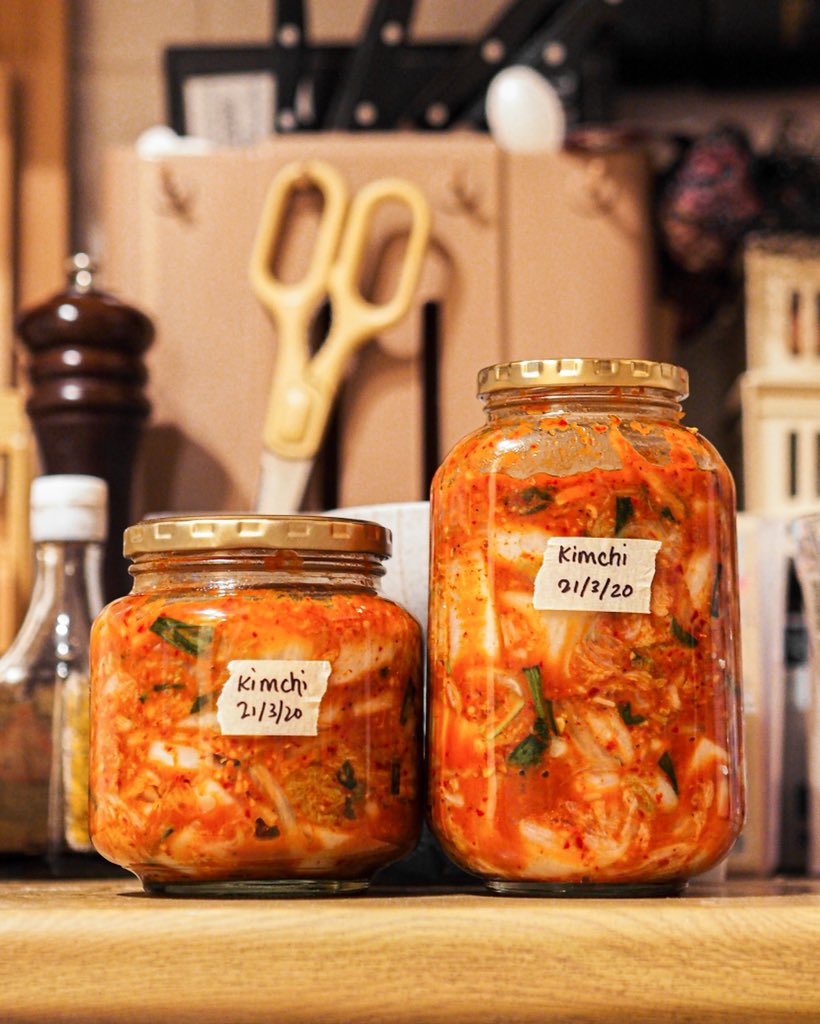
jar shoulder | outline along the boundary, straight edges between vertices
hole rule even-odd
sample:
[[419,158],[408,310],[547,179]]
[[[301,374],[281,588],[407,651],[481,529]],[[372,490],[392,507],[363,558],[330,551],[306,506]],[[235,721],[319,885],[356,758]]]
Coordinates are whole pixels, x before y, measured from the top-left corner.
[[346,624],[365,623],[372,632],[401,634],[420,640],[421,628],[416,619],[402,606],[378,592],[366,589],[302,588],[243,586],[232,588],[174,586],[167,580],[113,601],[102,610],[92,627],[92,641],[104,633],[109,639],[114,632],[125,637],[139,633],[161,634],[176,622],[214,626],[223,623],[253,631],[256,627],[304,633],[319,627],[334,626],[344,630]]
[[561,477],[594,470],[620,470],[628,463],[663,466],[675,459],[696,469],[718,473],[732,488],[731,475],[718,449],[696,429],[675,420],[656,420],[610,416],[589,416],[570,419],[561,416],[511,417],[484,426],[458,441],[443,460],[434,480],[434,489],[442,487],[456,475],[466,470],[483,473],[502,473],[523,478],[541,473]]

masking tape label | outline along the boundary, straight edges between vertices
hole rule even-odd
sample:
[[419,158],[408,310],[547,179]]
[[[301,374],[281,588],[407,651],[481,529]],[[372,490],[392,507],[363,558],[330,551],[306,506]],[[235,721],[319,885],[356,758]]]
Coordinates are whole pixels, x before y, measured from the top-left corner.
[[660,547],[660,541],[630,538],[554,537],[548,541],[541,566],[535,580],[533,606],[540,610],[572,610],[649,613],[656,554]]
[[326,691],[331,670],[330,661],[260,660],[232,660],[228,665],[229,674],[217,702],[217,719],[223,735],[292,736],[317,736],[319,710]]

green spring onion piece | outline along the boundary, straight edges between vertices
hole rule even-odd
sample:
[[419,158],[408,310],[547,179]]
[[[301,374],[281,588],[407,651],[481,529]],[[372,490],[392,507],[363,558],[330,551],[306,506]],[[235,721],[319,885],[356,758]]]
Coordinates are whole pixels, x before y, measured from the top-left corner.
[[349,760],[345,760],[340,769],[336,774],[337,781],[345,788],[351,790],[355,790],[357,786],[357,782],[354,769]]
[[546,489],[533,485],[525,488],[518,493],[510,496],[507,500],[507,507],[515,514],[529,516],[545,510],[554,500],[553,490]]
[[667,776],[676,795],[680,794],[679,793],[678,783],[673,763],[669,752],[665,751],[663,755],[659,758],[657,763]]
[[529,767],[540,762],[542,756],[548,745],[537,736],[531,733],[512,750],[507,757],[508,763],[524,768]]
[[673,616],[671,622],[671,632],[675,639],[682,645],[689,648],[693,648],[697,647],[698,642],[696,637],[681,626]]
[[263,818],[258,817],[255,822],[255,829],[254,833],[256,838],[263,839],[271,839],[279,837],[280,831],[277,825],[268,825]]
[[184,653],[196,656],[200,654],[211,644],[213,637],[213,630],[211,626],[186,623],[166,616],[159,616],[151,626],[150,630],[162,639]]
[[196,714],[202,710],[216,698],[216,694],[213,692],[198,695],[193,702],[190,709],[190,714]]
[[615,534],[618,535],[634,516],[634,506],[632,498],[628,496],[616,496],[615,515]]
[[720,614],[720,590],[723,567],[721,562],[717,562],[714,580],[712,589],[710,605],[710,614],[712,618],[718,618]]
[[643,723],[647,720],[645,716],[638,714],[636,715],[631,712],[631,702],[618,703],[618,708],[621,718],[627,726],[639,725]]
[[401,705],[399,721],[401,725],[406,724],[409,719],[414,707],[415,687],[414,683],[412,679],[408,679],[404,692]]

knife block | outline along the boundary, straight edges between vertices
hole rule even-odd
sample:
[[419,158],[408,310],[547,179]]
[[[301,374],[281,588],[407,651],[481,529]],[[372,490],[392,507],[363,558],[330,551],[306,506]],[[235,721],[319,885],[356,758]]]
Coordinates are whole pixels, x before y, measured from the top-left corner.
[[[506,359],[573,356],[657,357],[653,336],[653,266],[648,163],[641,149],[528,155],[502,153],[486,134],[450,133],[299,134],[275,137],[255,147],[145,159],[128,148],[107,151],[104,170],[104,261],[108,280],[139,304],[157,324],[157,341],[147,356],[154,414],[145,436],[141,500],[144,510],[247,509],[254,501],[265,409],[274,365],[275,330],[248,284],[248,262],[265,193],[274,173],[291,160],[319,157],[338,166],[353,190],[378,177],[395,174],[416,182],[427,196],[433,213],[432,235],[414,307],[399,325],[362,349],[351,364],[323,452],[323,477],[313,484],[304,508],[426,499],[431,474],[454,441],[483,422],[474,387],[478,368]],[[376,219],[366,280],[374,275],[377,256],[382,258],[374,290],[388,294],[401,253],[400,226],[389,215]],[[283,276],[294,278],[306,263],[312,239],[295,231],[280,255]]]

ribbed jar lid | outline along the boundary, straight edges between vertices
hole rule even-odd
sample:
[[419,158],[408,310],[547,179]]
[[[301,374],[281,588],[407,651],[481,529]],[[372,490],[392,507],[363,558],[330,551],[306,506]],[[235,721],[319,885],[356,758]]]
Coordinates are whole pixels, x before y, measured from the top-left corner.
[[279,549],[362,553],[384,558],[391,554],[391,535],[388,529],[372,522],[323,516],[298,515],[294,516],[213,514],[159,517],[145,520],[125,530],[123,550],[126,557],[133,558],[149,553],[251,549]]
[[680,400],[689,394],[688,375],[685,369],[669,363],[634,359],[563,358],[555,359],[517,361],[498,364],[484,368],[478,374],[478,396],[505,390],[550,387],[651,387],[673,392]]

